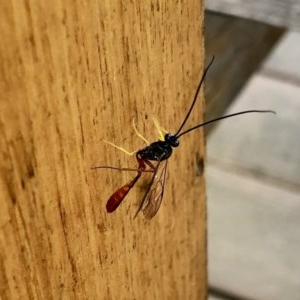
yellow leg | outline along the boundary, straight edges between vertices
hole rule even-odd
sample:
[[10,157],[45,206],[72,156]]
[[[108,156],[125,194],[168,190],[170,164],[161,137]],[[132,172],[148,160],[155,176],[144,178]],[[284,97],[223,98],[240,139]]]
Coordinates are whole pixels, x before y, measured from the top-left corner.
[[137,152],[139,150],[132,151],[134,152],[129,152],[129,151],[125,149],[110,142],[105,140],[103,140],[104,142],[114,147],[128,155],[131,156]]
[[157,131],[159,135],[159,139],[162,141],[164,141],[164,136],[167,132],[168,133],[165,129],[160,126],[156,118],[153,117],[153,121]]
[[[106,143],[114,147],[128,155],[132,156],[134,154],[139,150],[137,150],[131,152],[127,150],[122,147],[118,146],[113,143],[106,140],[102,140]],[[144,137],[143,136],[143,135],[139,133],[136,127],[135,121],[134,118],[132,124],[135,132],[139,138],[140,138],[148,145],[150,144],[148,140]]]
[[139,137],[148,145],[150,144],[148,140],[141,134],[139,133],[136,127],[135,121],[134,117],[132,123],[135,133],[137,134],[138,138]]
[[[164,134],[168,133],[167,132],[164,128],[160,127],[159,123],[158,123],[157,119],[153,118],[153,121],[157,131],[159,135],[159,139],[162,141],[164,141]],[[139,150],[137,150],[131,152],[127,150],[122,147],[118,146],[113,143],[106,140],[102,140],[106,143],[114,147],[128,155],[132,156],[134,154]],[[150,145],[149,141],[141,134],[138,131],[136,127],[135,121],[134,118],[132,123],[134,130],[138,137],[142,139],[147,145]]]

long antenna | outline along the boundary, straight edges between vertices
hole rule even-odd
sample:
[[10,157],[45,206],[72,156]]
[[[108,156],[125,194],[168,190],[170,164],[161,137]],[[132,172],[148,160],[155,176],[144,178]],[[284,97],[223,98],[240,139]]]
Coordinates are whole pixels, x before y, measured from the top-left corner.
[[212,64],[214,60],[214,56],[213,56],[208,66],[206,67],[199,84],[195,93],[193,101],[187,114],[185,118],[175,135],[175,136],[179,136],[178,135],[188,119],[190,115],[191,111],[192,111],[195,104],[201,87],[203,83],[206,76],[207,72]]
[[177,139],[183,135],[187,134],[187,133],[196,129],[200,127],[202,127],[214,122],[231,117],[248,113],[271,113],[276,114],[276,112],[272,110],[246,110],[248,111],[243,111],[231,114],[216,118],[217,119],[210,120],[203,123],[195,126],[183,132],[176,136]]

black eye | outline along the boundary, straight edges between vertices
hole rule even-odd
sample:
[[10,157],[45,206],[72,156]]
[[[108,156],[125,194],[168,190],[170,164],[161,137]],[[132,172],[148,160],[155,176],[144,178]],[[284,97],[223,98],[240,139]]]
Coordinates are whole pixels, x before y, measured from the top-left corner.
[[179,146],[179,141],[176,136],[173,135],[169,133],[165,135],[165,142],[166,142],[173,147],[175,147]]

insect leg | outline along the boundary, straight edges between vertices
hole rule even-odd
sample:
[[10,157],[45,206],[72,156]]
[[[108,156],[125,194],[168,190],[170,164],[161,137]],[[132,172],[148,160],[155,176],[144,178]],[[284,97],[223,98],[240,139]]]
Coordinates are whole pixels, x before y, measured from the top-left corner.
[[160,126],[158,120],[155,118],[153,118],[153,122],[157,131],[159,136],[159,140],[164,141],[164,135],[168,132],[165,129]]
[[137,168],[124,168],[109,166],[96,166],[91,168],[92,170],[97,169],[108,169],[120,171],[131,171],[136,172],[141,171],[142,173],[144,172],[148,173],[146,172],[151,172],[152,174],[153,170],[152,169],[150,170],[140,170]]
[[132,123],[132,124],[135,132],[139,138],[141,138],[148,146],[150,143],[143,135],[139,133],[136,127],[135,121],[134,117]]
[[113,143],[106,140],[103,140],[104,142],[114,147],[128,155],[131,156],[137,152],[138,150],[133,151],[131,152],[127,150],[122,147],[118,146]]
[[[128,155],[131,156],[137,152],[138,150],[133,151],[131,152],[120,146],[118,146],[113,143],[106,140],[104,140],[102,141],[114,147]],[[148,140],[144,137],[143,136],[143,135],[139,133],[136,127],[135,121],[134,118],[132,123],[134,130],[138,137],[139,137],[148,145],[150,144]]]

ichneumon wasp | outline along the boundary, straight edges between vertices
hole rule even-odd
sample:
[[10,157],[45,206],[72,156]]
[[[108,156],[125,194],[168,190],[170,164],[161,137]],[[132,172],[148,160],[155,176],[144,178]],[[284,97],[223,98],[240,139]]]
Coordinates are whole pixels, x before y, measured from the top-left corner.
[[140,138],[147,142],[148,146],[142,149],[130,153],[123,148],[106,141],[106,142],[115,147],[130,155],[135,154],[138,165],[137,168],[123,168],[104,166],[93,167],[92,169],[97,169],[101,168],[125,171],[136,171],[137,173],[135,177],[112,194],[106,205],[107,212],[111,213],[116,210],[129,192],[134,186],[143,173],[148,172],[152,173],[150,180],[135,216],[136,217],[141,210],[147,219],[153,218],[159,209],[163,198],[166,179],[166,174],[168,158],[172,155],[173,148],[179,147],[179,138],[188,133],[199,128],[214,122],[231,117],[249,113],[276,113],[271,110],[247,110],[219,117],[194,126],[182,132],[182,130],[188,119],[193,109],[198,97],[199,92],[204,81],[207,73],[214,60],[214,56],[211,61],[205,69],[197,88],[191,105],[183,121],[175,134],[167,133],[163,134],[164,130],[159,129],[157,122],[155,125],[160,134],[160,140],[150,143],[138,132],[134,123],[133,126],[135,131]]

